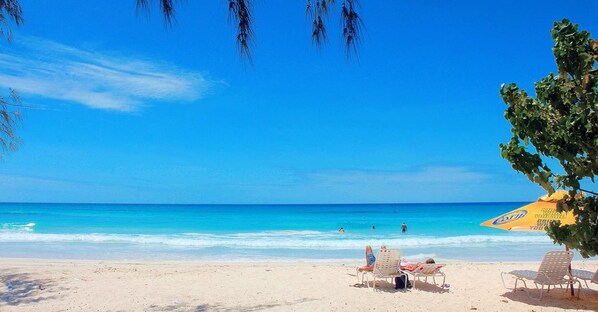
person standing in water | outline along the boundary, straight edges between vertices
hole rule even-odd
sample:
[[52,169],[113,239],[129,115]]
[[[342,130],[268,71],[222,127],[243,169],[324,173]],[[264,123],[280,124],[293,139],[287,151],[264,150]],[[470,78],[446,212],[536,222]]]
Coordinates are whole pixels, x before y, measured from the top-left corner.
[[401,226],[401,230],[403,234],[404,233],[407,231],[407,225],[403,222]]

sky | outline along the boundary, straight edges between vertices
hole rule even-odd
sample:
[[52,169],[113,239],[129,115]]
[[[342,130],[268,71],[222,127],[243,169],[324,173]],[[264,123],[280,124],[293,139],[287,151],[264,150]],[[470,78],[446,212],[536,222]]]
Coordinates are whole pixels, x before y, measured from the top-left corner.
[[598,34],[598,1],[362,1],[359,10],[365,26],[357,57],[347,59],[342,44],[338,4],[328,17],[328,40],[320,49],[311,45],[309,20],[305,16],[305,1],[259,0],[253,4],[255,40],[252,47],[253,65],[242,60],[235,45],[235,28],[228,22],[227,1],[176,1],[176,24],[166,28],[156,1],[148,14],[136,11],[135,0],[82,1],[62,0],[49,4],[35,0],[21,0],[25,21],[23,27],[13,27],[13,42],[0,41],[0,89],[15,88],[21,95],[23,120],[17,130],[21,140],[18,151],[6,154],[0,164],[0,202],[231,204],[399,203],[533,201],[545,191],[514,171],[500,155],[499,144],[510,140],[510,126],[503,116],[505,106],[499,95],[500,84],[513,82],[533,93],[533,83],[556,71],[550,34],[553,23],[566,17],[594,35]]

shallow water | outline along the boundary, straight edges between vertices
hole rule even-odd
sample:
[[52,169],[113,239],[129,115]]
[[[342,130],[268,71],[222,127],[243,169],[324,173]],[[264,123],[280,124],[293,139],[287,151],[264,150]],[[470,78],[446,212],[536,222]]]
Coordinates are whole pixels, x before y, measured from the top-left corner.
[[[478,203],[354,205],[131,205],[79,204],[28,204],[0,203],[0,257],[145,260],[150,259],[233,261],[358,260],[363,258],[364,246],[369,244],[376,248],[382,244],[402,249],[407,258],[415,260],[427,257],[482,261],[493,260],[539,260],[547,250],[563,248],[556,245],[543,233],[510,232],[479,226],[481,222],[521,206],[526,203]],[[407,223],[408,231],[401,234],[401,222]],[[343,226],[345,233],[337,232]]]

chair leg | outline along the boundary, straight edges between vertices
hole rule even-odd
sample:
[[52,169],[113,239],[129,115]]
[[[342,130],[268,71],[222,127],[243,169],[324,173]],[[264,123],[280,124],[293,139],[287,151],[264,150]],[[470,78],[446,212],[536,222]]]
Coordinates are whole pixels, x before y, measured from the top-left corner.
[[523,282],[525,286],[524,290],[525,290],[528,297],[537,300],[541,300],[543,296],[544,285],[543,285],[540,287],[539,288],[537,283],[533,283],[537,286],[535,287],[540,290],[540,297],[538,298],[532,297],[530,293],[526,283],[525,280],[522,279],[522,283]]
[[505,283],[504,279],[504,275],[506,274],[505,272],[501,272],[501,279],[503,286],[504,287],[508,289]]
[[540,301],[542,299],[543,295],[544,284],[543,286],[542,284],[542,287],[540,291]]
[[[521,280],[524,285],[524,289],[528,297],[531,298],[531,295],[530,294],[527,286],[525,280],[521,279]],[[515,288],[514,291],[516,290]]]

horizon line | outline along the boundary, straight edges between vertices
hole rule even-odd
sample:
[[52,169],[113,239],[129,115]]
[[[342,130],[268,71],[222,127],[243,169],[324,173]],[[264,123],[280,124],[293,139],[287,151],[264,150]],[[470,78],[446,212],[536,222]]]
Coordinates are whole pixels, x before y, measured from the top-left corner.
[[62,205],[152,205],[175,206],[182,206],[186,205],[195,206],[224,206],[228,205],[235,206],[280,206],[284,205],[293,206],[319,206],[327,205],[331,206],[352,205],[416,205],[443,204],[491,204],[514,203],[527,203],[527,201],[473,201],[471,202],[422,202],[400,203],[302,203],[241,203],[243,204],[235,203],[123,203],[107,202],[103,203],[99,202],[25,202],[0,202],[0,204],[39,204]]

